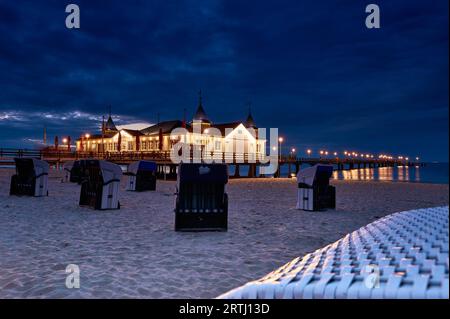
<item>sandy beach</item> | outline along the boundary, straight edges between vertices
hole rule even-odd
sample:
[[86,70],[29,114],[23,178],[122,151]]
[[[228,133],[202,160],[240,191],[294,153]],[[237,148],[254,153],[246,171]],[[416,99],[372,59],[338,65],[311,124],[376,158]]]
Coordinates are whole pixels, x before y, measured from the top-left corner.
[[[126,192],[123,177],[120,198],[122,209],[114,211],[96,211],[78,206],[80,185],[61,182],[61,175],[52,171],[49,180],[49,198],[9,197],[9,182],[14,170],[0,169],[0,298],[213,298],[231,289],[263,276],[294,258],[313,251],[383,216],[403,210],[448,205],[448,185],[380,182],[332,181],[337,188],[337,209],[323,212],[306,212],[295,209],[297,192],[295,179],[251,179],[231,180],[227,189],[229,196],[229,232],[180,233],[174,231],[174,199],[175,183],[171,181],[158,181],[156,192]],[[67,264],[77,264],[80,268],[80,289],[68,289],[65,285]]]

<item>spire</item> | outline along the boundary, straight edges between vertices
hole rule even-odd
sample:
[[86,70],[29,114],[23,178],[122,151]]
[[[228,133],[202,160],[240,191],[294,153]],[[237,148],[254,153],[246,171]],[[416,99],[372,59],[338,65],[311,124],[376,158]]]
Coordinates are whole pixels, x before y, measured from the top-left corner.
[[117,129],[112,119],[111,112],[111,106],[109,106],[109,114],[108,119],[104,127],[106,132],[117,131]]
[[43,144],[46,145],[47,143],[47,133],[46,128],[44,125],[43,134]]
[[256,128],[256,126],[254,120],[252,116],[251,109],[251,104],[249,101],[248,106],[248,114],[247,118],[245,122],[245,126],[247,127],[251,127]]
[[202,104],[202,93],[200,89],[199,94],[199,101],[196,113],[195,114],[193,120],[195,121],[199,121],[208,123],[212,123],[211,122],[208,118]]

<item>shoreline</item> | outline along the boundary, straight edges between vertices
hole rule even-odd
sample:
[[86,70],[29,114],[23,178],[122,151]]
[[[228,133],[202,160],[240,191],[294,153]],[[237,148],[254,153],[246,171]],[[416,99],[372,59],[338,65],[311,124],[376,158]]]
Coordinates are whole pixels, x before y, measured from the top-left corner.
[[[372,181],[331,181],[337,188],[337,209],[320,212],[306,212],[295,209],[297,192],[295,180],[289,178],[273,179],[232,179],[227,186],[229,201],[229,232],[178,233],[174,231],[174,181],[158,181],[156,192],[125,192],[123,178],[119,196],[122,206],[118,211],[96,211],[78,206],[79,185],[60,182],[60,175],[50,173],[48,198],[9,197],[9,173],[0,169],[0,298],[214,298],[231,289],[263,276],[296,257],[312,252],[377,219],[395,212],[417,208],[448,205],[448,185],[416,183],[380,183]],[[72,263],[80,266],[81,289],[67,289],[65,267]]]

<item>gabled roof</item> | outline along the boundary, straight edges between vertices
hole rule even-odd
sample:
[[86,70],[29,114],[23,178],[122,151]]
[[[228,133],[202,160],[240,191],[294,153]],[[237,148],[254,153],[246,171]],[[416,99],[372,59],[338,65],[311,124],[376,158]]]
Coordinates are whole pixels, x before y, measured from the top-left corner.
[[216,128],[221,132],[222,136],[225,136],[226,130],[227,129],[234,129],[242,123],[240,122],[231,122],[229,123],[225,123],[212,125],[211,127]]
[[124,131],[132,136],[140,136],[144,135],[141,131],[137,130],[125,129],[120,130],[123,131]]
[[[151,126],[140,131],[142,133],[145,135],[158,135],[161,128],[163,134],[169,134],[171,133],[173,129],[183,127],[183,121],[177,120],[172,120],[168,121],[165,121],[155,125]],[[186,129],[190,130],[190,126],[186,124]]]
[[[118,133],[106,133],[102,136],[101,134],[96,134],[90,135],[89,139],[87,140],[95,140],[103,138],[111,138]],[[83,138],[79,138],[75,141],[85,140],[84,136]]]

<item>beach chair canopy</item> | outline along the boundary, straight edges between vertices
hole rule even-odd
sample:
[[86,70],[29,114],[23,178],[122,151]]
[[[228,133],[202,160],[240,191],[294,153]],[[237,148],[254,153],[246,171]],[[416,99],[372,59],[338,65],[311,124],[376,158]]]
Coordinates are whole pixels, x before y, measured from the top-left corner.
[[86,169],[90,170],[99,168],[98,169],[100,170],[104,185],[114,181],[120,181],[120,179],[122,175],[122,171],[119,165],[109,162],[101,160],[86,160],[85,163]]
[[185,183],[211,183],[226,184],[228,181],[228,169],[226,164],[189,164],[183,163],[179,165],[178,184]]
[[75,161],[68,161],[64,163],[63,168],[66,171],[70,172],[74,166]]
[[128,168],[127,172],[135,175],[139,172],[137,171],[145,171],[156,172],[157,168],[157,164],[155,162],[147,161],[136,161],[138,162],[134,162],[129,165]]
[[15,158],[16,169],[17,175],[22,176],[29,176],[31,175],[37,177],[41,176],[45,174],[48,174],[49,170],[49,164],[45,161],[40,160],[32,158]]
[[333,171],[333,166],[331,165],[317,164],[313,166],[299,171],[297,175],[297,181],[300,185],[300,183],[313,187],[315,182],[319,181],[323,181],[327,182],[332,175]]

